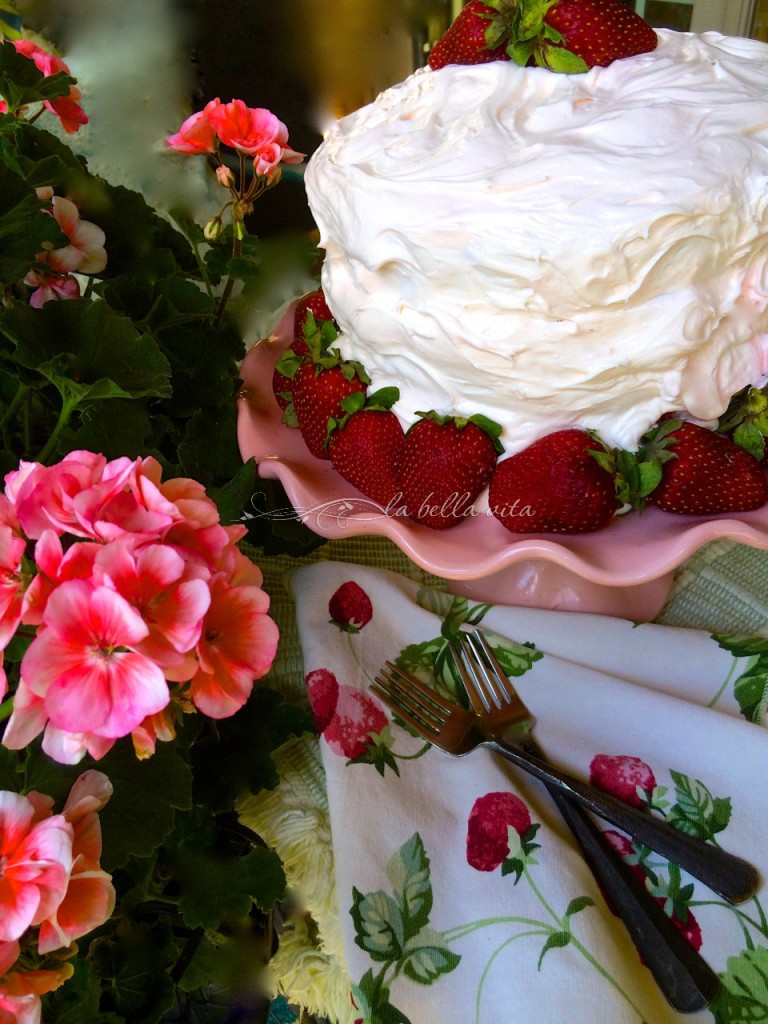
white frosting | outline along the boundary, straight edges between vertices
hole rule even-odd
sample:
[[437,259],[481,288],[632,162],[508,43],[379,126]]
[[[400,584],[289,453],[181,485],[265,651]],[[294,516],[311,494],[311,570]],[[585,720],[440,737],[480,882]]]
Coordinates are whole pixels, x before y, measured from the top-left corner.
[[394,411],[408,424],[420,409],[467,415],[482,412],[501,424],[508,454],[555,429],[571,426],[594,428],[610,443],[629,448],[666,411],[683,409],[696,419],[711,420],[723,412],[731,395],[768,372],[768,45],[745,39],[660,31],[657,50],[573,77],[505,62],[419,71],[337,124],[306,168],[307,192],[326,252],[322,284],[342,331],[341,352],[364,363],[376,387],[395,383],[402,393]]

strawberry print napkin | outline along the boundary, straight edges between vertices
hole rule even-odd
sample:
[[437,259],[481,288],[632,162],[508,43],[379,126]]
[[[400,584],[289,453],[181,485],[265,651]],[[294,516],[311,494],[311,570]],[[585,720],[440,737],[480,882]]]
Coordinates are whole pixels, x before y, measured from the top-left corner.
[[463,625],[480,625],[537,721],[534,735],[553,762],[634,804],[645,805],[677,826],[741,855],[768,876],[765,836],[768,796],[761,775],[767,762],[768,641],[575,613],[480,605],[420,586],[391,572],[328,561],[305,567],[291,575],[307,688],[317,721],[330,807],[336,888],[352,997],[349,1020],[386,1024],[450,1024],[536,1022],[655,1024],[679,1020],[729,1022],[768,1019],[768,896],[764,892],[736,908],[660,857],[600,821],[615,846],[681,930],[722,977],[722,993],[708,1010],[683,1017],[663,999],[617,918],[613,916],[545,789],[484,747],[461,759],[448,756],[392,722],[390,713],[368,689],[386,659],[429,679],[446,695],[459,692],[446,642]]

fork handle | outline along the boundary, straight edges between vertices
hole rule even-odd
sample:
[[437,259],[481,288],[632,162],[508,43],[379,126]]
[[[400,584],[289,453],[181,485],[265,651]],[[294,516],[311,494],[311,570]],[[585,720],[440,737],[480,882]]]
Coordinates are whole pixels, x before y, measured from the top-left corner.
[[718,976],[676,927],[663,909],[621,860],[584,809],[572,802],[555,786],[547,786],[549,791],[565,822],[576,839],[595,878],[601,886],[609,904],[623,922],[632,941],[668,1003],[679,1013],[692,1013],[702,1010],[713,1001],[722,986]]
[[631,835],[639,841],[687,871],[729,902],[740,903],[754,895],[759,885],[759,876],[754,866],[744,860],[677,829],[658,817],[624,802],[573,777],[531,753],[497,739],[485,740],[486,745],[549,786],[557,788],[572,800]]

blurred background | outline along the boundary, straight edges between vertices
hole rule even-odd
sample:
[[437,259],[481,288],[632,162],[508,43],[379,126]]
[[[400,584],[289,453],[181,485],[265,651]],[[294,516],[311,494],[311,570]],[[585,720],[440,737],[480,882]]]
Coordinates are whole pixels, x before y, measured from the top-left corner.
[[[68,140],[88,159],[91,169],[112,181],[138,190],[161,211],[183,206],[199,224],[207,221],[220,203],[220,191],[202,161],[167,154],[163,140],[191,113],[216,96],[224,102],[236,97],[253,106],[269,107],[288,127],[292,147],[310,156],[333,121],[373,100],[377,94],[425,64],[430,48],[460,11],[464,0],[17,0],[25,23],[57,46],[78,79],[91,123]],[[302,167],[287,167],[280,185],[257,204],[247,227],[269,245],[261,293],[247,297],[255,313],[247,333],[264,332],[279,306],[313,285],[306,249],[315,239],[313,221],[305,198]],[[624,0],[656,26],[700,32],[711,30],[768,40],[768,0]]]

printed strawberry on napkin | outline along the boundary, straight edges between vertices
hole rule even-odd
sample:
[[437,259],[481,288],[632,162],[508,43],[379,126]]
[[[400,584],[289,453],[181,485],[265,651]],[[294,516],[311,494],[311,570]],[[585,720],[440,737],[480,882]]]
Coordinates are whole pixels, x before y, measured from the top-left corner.
[[553,762],[634,804],[646,805],[675,824],[750,860],[768,878],[765,836],[768,794],[761,775],[768,760],[768,733],[764,727],[768,687],[768,640],[713,636],[704,632],[575,613],[471,604],[391,573],[346,563],[325,562],[303,567],[291,576],[308,690],[319,727],[331,818],[337,896],[354,1005],[350,1019],[407,1024],[494,1022],[653,1024],[683,1020],[725,1023],[768,1018],[768,897],[764,889],[742,906],[733,907],[677,868],[600,821],[617,848],[683,932],[722,977],[723,992],[709,1009],[683,1018],[661,996],[618,919],[611,914],[548,794],[539,784],[483,747],[464,758],[452,758],[391,722],[390,712],[368,691],[374,676],[387,659],[436,682],[444,694],[457,692],[446,640],[464,624],[480,625],[537,721],[534,735]]

